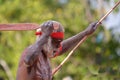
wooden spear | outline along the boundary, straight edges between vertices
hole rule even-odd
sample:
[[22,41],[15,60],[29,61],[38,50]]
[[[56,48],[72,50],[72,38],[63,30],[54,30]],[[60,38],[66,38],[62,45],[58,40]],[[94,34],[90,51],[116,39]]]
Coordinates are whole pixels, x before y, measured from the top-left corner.
[[15,31],[28,30],[33,30],[38,29],[40,25],[35,23],[9,23],[7,24],[0,24],[0,31]]
[[[54,69],[52,73],[52,76],[54,76],[54,75],[63,65],[70,57],[73,53],[79,46],[79,45],[85,41],[87,39],[88,35],[84,37],[83,38],[83,39],[79,41],[79,43],[73,48],[65,59],[61,62],[59,66]],[[101,23],[113,10],[120,4],[120,0],[119,0],[112,9],[111,9],[106,13],[107,14],[103,16],[97,23],[95,28],[97,28]]]

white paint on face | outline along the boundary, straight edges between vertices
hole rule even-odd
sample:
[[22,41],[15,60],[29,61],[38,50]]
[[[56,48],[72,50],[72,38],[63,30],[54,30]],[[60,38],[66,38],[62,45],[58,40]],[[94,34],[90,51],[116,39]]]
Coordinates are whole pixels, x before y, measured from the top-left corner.
[[[36,35],[36,40],[38,40],[41,35]],[[39,28],[35,31],[37,32],[41,32],[41,28]]]

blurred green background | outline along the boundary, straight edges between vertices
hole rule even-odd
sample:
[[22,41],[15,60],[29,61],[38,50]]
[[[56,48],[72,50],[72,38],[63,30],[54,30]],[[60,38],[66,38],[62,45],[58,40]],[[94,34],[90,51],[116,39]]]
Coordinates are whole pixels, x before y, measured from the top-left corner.
[[[116,2],[119,0],[0,0],[0,23],[36,23],[40,24],[45,21],[50,20],[55,20],[61,22],[65,29],[65,39],[70,37],[82,31],[92,22],[99,20],[114,4],[114,2]],[[116,18],[118,17],[107,18],[94,34],[89,37],[74,53],[72,56],[57,73],[54,77],[54,80],[120,80],[120,31],[118,30],[120,26],[120,24],[115,25],[111,24],[116,22],[120,23],[120,6],[115,10],[114,10],[112,15],[117,14],[119,19]],[[35,42],[35,31],[0,31],[0,80],[14,80],[16,79],[16,75],[19,59],[21,54],[26,47]],[[53,69],[54,68],[62,62],[69,52],[61,56],[51,59],[51,63]],[[111,20],[111,22],[108,21]]]

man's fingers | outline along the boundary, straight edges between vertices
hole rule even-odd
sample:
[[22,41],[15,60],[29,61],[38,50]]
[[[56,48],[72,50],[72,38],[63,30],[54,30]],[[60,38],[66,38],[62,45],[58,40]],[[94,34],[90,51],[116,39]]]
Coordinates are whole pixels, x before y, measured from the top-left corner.
[[96,22],[94,28],[92,29],[96,30],[98,26],[102,24],[101,22]]
[[49,22],[48,26],[51,28],[53,27],[53,22]]
[[52,21],[48,21],[44,23],[44,25],[47,29],[47,27],[52,27],[53,22]]
[[93,29],[96,30],[98,25],[96,24],[99,22],[94,22],[94,23],[93,27],[94,25]]

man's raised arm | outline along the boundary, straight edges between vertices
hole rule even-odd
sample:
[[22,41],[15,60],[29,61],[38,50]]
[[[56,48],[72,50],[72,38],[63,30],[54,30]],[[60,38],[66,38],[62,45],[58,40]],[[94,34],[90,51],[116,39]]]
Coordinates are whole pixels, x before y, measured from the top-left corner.
[[86,35],[91,35],[96,29],[95,30],[96,24],[96,22],[91,23],[84,31],[83,31],[67,39],[63,41],[62,40],[61,46],[62,44],[62,51],[59,53],[62,54],[71,49],[74,47],[75,47],[75,46],[79,41],[83,39],[83,37],[88,36]]

